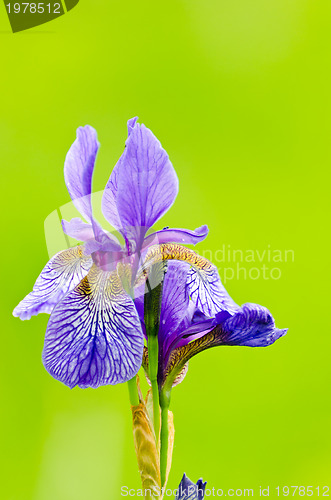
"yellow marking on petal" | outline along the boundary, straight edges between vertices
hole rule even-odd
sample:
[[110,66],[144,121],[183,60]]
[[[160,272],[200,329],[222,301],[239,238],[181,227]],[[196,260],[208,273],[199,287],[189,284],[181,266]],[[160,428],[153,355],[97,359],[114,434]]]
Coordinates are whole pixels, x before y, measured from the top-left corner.
[[76,289],[82,296],[88,296],[96,292],[96,297],[101,289],[106,298],[107,297],[111,297],[112,300],[119,298],[125,294],[121,280],[116,271],[108,272],[110,271],[104,271],[94,264],[85,278],[79,284]]
[[136,286],[141,284],[146,278],[150,267],[158,262],[164,262],[168,260],[176,260],[186,262],[196,269],[202,271],[208,271],[212,270],[214,266],[206,258],[202,257],[192,250],[178,244],[166,243],[168,244],[154,245],[149,248],[146,254],[143,265],[138,274],[135,284]]
[[[174,352],[176,356],[171,356],[165,371],[161,382],[161,386],[163,386],[171,370],[176,368],[181,359],[181,352],[179,349],[179,355],[177,355],[178,348]],[[182,382],[186,375],[188,370],[188,361],[184,364],[183,364],[181,369],[176,372],[177,373],[175,377],[173,377],[172,386],[173,388],[177,385]],[[150,387],[151,383],[149,377],[149,368],[148,351],[147,347],[144,347],[143,353],[142,366],[144,370],[145,376]]]
[[168,260],[177,260],[184,261],[201,270],[207,270],[211,268],[212,264],[206,259],[202,257],[197,254],[192,250],[178,244],[164,244],[160,245],[157,245],[150,247],[146,255],[144,263],[147,264],[151,261],[156,262]]
[[116,271],[121,280],[123,288],[126,290],[129,295],[131,295],[131,290],[132,270],[130,264],[126,263],[120,261],[120,262],[117,263]]
[[[162,383],[162,387],[172,388],[176,383],[180,383],[186,374],[185,367],[187,371],[189,361],[191,357],[209,348],[219,345],[219,334],[221,330],[221,326],[217,326],[211,331],[199,338],[185,345],[175,349],[171,353],[165,371]],[[145,365],[149,362],[144,355],[145,360],[144,361]]]
[[52,258],[55,259],[60,263],[64,265],[70,265],[78,259],[82,259],[87,261],[91,260],[91,257],[84,254],[84,249],[83,245],[77,245],[79,246],[69,248],[66,250],[60,252],[55,256]]

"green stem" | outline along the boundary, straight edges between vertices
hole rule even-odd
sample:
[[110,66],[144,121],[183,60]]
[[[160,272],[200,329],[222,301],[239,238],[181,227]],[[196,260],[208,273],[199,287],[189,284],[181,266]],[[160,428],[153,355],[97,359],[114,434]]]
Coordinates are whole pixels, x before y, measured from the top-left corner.
[[162,292],[162,282],[159,283],[157,270],[153,268],[150,275],[146,282],[146,291],[144,299],[144,306],[145,310],[144,315],[147,338],[148,356],[149,369],[148,369],[152,390],[154,430],[157,447],[159,442],[160,422],[159,400],[158,375],[158,359],[159,353],[158,340],[158,336],[160,312],[160,308]]
[[136,380],[136,376],[135,376],[127,382],[128,386],[130,403],[131,403],[131,406],[138,406],[139,404],[139,398]]
[[158,446],[160,427],[159,402],[159,392],[157,379],[158,369],[158,340],[157,336],[149,336],[148,341],[148,348],[149,370],[149,376],[152,388],[153,408],[154,430],[155,432],[156,443]]
[[165,485],[167,472],[168,450],[168,440],[169,436],[168,421],[168,412],[170,401],[171,390],[167,391],[162,390],[160,393],[161,419],[161,437],[160,460],[161,483],[161,487]]

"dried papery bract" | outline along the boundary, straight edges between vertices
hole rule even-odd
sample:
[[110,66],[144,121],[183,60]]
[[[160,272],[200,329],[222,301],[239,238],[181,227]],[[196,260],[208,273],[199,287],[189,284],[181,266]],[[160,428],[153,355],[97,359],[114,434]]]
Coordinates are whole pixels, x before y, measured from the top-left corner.
[[145,499],[157,499],[160,497],[161,487],[160,462],[159,455],[159,444],[156,440],[153,424],[153,407],[151,395],[151,391],[148,392],[144,401],[140,387],[139,375],[136,376],[137,387],[137,391],[139,398],[139,405],[131,406],[133,421],[133,429],[134,443],[143,490],[145,493]]
[[160,467],[159,455],[155,439],[155,435],[153,430],[152,423],[149,417],[145,402],[142,402],[137,406],[132,407],[134,443],[142,485],[142,488],[145,493],[145,499],[158,499],[161,490]]

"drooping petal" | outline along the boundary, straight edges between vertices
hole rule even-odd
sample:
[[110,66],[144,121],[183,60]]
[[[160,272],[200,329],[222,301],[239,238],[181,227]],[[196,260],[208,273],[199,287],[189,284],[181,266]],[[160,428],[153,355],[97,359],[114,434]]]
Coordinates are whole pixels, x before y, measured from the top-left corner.
[[215,319],[209,318],[199,321],[201,322],[194,322],[192,321],[191,325],[187,328],[182,331],[179,327],[176,337],[171,345],[170,350],[185,345],[194,340],[204,335],[210,331],[215,327]]
[[87,221],[92,222],[91,190],[92,188],[92,176],[96,157],[99,147],[99,143],[97,139],[97,133],[90,125],[77,128],[77,137],[68,152],[65,160],[64,171],[65,182],[69,193],[76,207]]
[[94,232],[91,224],[83,222],[80,218],[72,218],[69,222],[63,219],[62,221],[62,226],[64,233],[71,237],[76,239],[79,241],[86,241],[94,239]]
[[143,247],[145,248],[148,246],[156,244],[171,243],[190,244],[194,245],[202,241],[207,237],[208,233],[208,227],[204,225],[192,231],[191,230],[174,228],[164,229],[153,233],[147,236],[144,241]]
[[201,479],[195,484],[184,474],[177,491],[176,498],[175,500],[203,500],[205,493],[206,483]]
[[61,252],[52,257],[46,265],[37,279],[32,291],[20,302],[13,312],[14,316],[19,317],[23,320],[29,319],[34,315],[41,313],[50,313],[54,307],[63,297],[66,293],[74,288],[86,275],[91,267],[93,262],[91,257],[84,255],[83,250],[83,246],[78,246]]
[[141,365],[144,341],[139,319],[133,302],[123,289],[120,278],[116,272],[105,272],[93,265],[87,276],[70,292],[62,299],[54,309],[49,321],[46,333],[43,355],[43,361],[46,368],[51,375],[71,388],[77,385],[82,388],[125,382],[133,377],[137,372]]
[[248,303],[243,305],[239,312],[222,323],[217,329],[217,345],[235,345],[255,347],[265,347],[272,344],[287,333],[287,329],[279,329],[275,327],[275,323],[270,311],[266,308],[256,304]]
[[234,346],[265,347],[272,344],[287,333],[287,329],[276,329],[274,320],[268,309],[262,306],[248,303],[250,304],[244,304],[236,314],[227,318],[223,314],[217,315],[215,321],[219,324],[210,331],[204,335],[186,345],[174,349],[171,354],[165,371],[167,378],[164,382],[171,387],[173,381],[183,368],[187,361],[197,354],[212,347],[225,345]]
[[133,252],[141,247],[143,239],[147,231],[172,205],[178,192],[178,180],[174,168],[170,162],[167,154],[151,131],[143,125],[140,125],[131,119],[128,127],[130,132],[124,152],[116,166],[106,186],[102,205],[104,214],[108,221],[120,231],[126,239],[130,252]]
[[[192,301],[190,301],[188,311],[186,316],[170,339],[167,345],[167,351],[162,368],[162,376],[164,380],[167,377],[172,368],[168,363],[171,356],[174,363],[174,358],[172,354],[175,351],[179,353],[180,349],[179,348],[191,343],[195,340],[205,337],[207,333],[214,329],[216,325],[221,323],[222,319],[220,318],[224,317],[224,320],[232,315],[226,311],[223,311],[216,316],[220,317],[219,323],[217,323],[216,318],[208,318],[196,308],[194,312],[195,307]],[[181,382],[187,373],[188,362],[186,362],[178,373],[173,383],[173,386]],[[192,311],[193,308],[194,314]]]

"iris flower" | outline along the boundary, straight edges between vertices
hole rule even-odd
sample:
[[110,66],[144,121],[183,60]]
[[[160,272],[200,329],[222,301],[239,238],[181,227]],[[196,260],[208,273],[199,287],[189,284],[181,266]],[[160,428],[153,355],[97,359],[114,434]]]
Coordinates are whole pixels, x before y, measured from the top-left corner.
[[240,308],[231,298],[222,285],[216,267],[182,244],[197,244],[208,235],[207,225],[194,230],[166,228],[148,235],[148,231],[173,203],[178,191],[178,179],[166,152],[150,130],[133,118],[128,121],[128,136],[125,149],[112,172],[103,194],[102,209],[106,219],[123,237],[124,245],[110,232],[104,230],[93,216],[91,199],[93,170],[99,146],[95,130],[89,126],[77,129],[77,137],[65,158],[64,173],[66,185],[73,202],[85,220],[74,218],[69,222],[62,220],[64,233],[84,243],[58,253],[44,267],[31,292],[16,307],[13,314],[24,320],[43,312],[51,313],[46,332],[43,354],[44,365],[51,375],[70,387],[94,387],[128,381],[137,373],[143,361],[146,370],[148,365],[144,319],[144,289],[151,270],[159,263],[168,263],[163,284],[160,323],[158,335],[159,347],[158,381],[160,385],[178,383],[186,372],[188,359],[204,349],[218,345],[266,346],[272,343],[287,331],[275,329],[273,318],[267,309],[253,304],[247,304]]
[[[77,385],[83,388],[125,382],[132,378],[141,366],[144,347],[144,329],[134,299],[139,303],[139,292],[147,279],[149,270],[155,261],[177,260],[189,263],[189,280],[186,284],[187,292],[201,314],[211,318],[220,313],[234,314],[237,307],[224,289],[215,266],[181,244],[195,244],[207,237],[208,227],[203,226],[193,231],[182,229],[165,229],[147,235],[147,231],[172,206],[178,191],[178,179],[166,152],[150,130],[133,118],[128,121],[128,137],[124,151],[112,172],[103,194],[102,209],[106,219],[124,238],[124,245],[112,234],[102,228],[93,215],[91,198],[93,170],[99,146],[95,130],[89,126],[77,129],[77,137],[65,158],[64,173],[66,185],[73,202],[85,220],[74,218],[69,222],[62,220],[63,229],[65,233],[83,243],[58,253],[44,267],[31,292],[16,307],[13,314],[23,320],[40,313],[51,313],[46,332],[43,354],[44,366],[52,376],[72,388]],[[169,318],[169,325],[164,324],[161,337],[167,329],[169,339],[173,332],[173,319]]]

